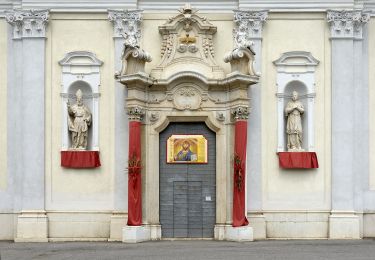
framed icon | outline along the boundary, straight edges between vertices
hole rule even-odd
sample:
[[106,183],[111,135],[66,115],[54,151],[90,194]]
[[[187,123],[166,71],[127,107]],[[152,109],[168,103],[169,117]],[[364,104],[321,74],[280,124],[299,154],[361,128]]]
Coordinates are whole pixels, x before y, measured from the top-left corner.
[[185,163],[208,163],[207,152],[207,139],[202,135],[173,135],[168,138],[167,143],[167,163],[174,163],[178,164]]

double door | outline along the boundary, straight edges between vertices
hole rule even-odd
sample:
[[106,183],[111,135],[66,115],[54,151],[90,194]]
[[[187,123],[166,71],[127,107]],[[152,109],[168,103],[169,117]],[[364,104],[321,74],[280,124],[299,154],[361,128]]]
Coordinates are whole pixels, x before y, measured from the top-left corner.
[[[215,158],[216,148],[216,135],[203,123],[171,123],[160,135],[160,160],[159,164],[160,182],[160,220],[163,238],[212,238],[214,235],[214,228],[216,217],[216,162]],[[170,136],[179,134],[202,135],[207,139],[207,152],[208,162],[204,164],[178,163],[167,163],[167,151],[166,146],[167,140]]]

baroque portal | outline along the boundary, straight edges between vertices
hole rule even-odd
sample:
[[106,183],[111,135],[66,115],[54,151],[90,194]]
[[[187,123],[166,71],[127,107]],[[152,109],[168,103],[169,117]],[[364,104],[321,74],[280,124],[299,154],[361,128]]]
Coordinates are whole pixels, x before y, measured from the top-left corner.
[[[142,190],[142,223],[149,225],[138,229],[148,234],[153,239],[159,239],[167,230],[161,226],[161,219],[159,191],[163,174],[163,167],[158,168],[160,155],[163,151],[158,148],[167,146],[159,141],[163,132],[170,123],[190,123],[193,127],[204,122],[210,130],[214,132],[216,146],[210,153],[214,156],[207,162],[215,164],[214,170],[216,193],[208,195],[203,204],[215,197],[215,220],[209,233],[217,239],[227,239],[221,235],[233,226],[219,223],[232,223],[232,215],[227,213],[232,211],[233,204],[241,204],[238,211],[241,219],[246,219],[244,206],[244,189],[238,190],[241,194],[235,197],[243,199],[233,202],[232,190],[233,180],[233,171],[234,141],[226,136],[242,129],[242,135],[246,134],[247,119],[250,103],[248,92],[249,86],[258,82],[259,76],[254,73],[253,64],[255,54],[250,44],[240,45],[235,44],[236,34],[232,37],[235,48],[224,57],[217,57],[215,53],[214,38],[218,28],[206,18],[197,14],[198,11],[189,5],[185,5],[176,16],[170,18],[158,28],[162,39],[160,56],[156,66],[152,68],[149,75],[145,70],[145,63],[151,61],[150,55],[136,44],[129,43],[125,38],[122,59],[123,65],[121,71],[115,77],[128,89],[127,108],[131,110],[144,111],[144,115],[140,121],[142,130],[138,130],[137,134],[141,135],[142,142],[142,187],[148,187]],[[176,143],[172,157],[173,164],[190,161],[191,167],[199,167],[194,165],[195,161],[199,163],[206,163],[205,158],[199,159],[203,148],[196,147],[193,138],[189,142]],[[217,59],[223,59],[231,65],[230,73],[225,73],[224,69],[219,66]],[[189,135],[194,134],[186,128],[185,133],[175,133]],[[126,232],[136,232],[130,226]],[[238,111],[247,111],[239,115]],[[246,166],[241,163],[241,169]],[[123,240],[127,241],[127,235]],[[241,157],[245,158],[242,152]]]

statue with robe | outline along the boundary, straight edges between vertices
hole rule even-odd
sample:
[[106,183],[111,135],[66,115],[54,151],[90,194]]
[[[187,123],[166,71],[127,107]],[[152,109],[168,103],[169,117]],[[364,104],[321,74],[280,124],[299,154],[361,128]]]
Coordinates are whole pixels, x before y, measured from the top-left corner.
[[287,104],[285,108],[285,114],[287,118],[286,130],[287,138],[287,147],[288,151],[303,151],[302,146],[303,135],[301,115],[304,113],[304,108],[302,103],[298,99],[298,92],[293,90],[292,95],[292,99]]
[[72,144],[70,149],[79,150],[86,150],[87,148],[88,134],[88,130],[92,120],[91,113],[87,106],[83,105],[83,96],[82,92],[79,88],[76,94],[76,103],[71,106],[69,102],[67,103],[68,113],[68,129],[71,135]]

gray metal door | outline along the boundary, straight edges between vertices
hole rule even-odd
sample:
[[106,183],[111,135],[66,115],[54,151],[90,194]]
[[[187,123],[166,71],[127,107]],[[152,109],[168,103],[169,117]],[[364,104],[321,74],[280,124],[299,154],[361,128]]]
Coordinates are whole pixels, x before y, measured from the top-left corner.
[[[159,165],[160,179],[160,221],[162,228],[162,238],[212,238],[214,235],[214,228],[216,217],[216,160],[215,156],[216,150],[216,135],[203,123],[171,123],[160,135],[160,161]],[[166,149],[167,139],[174,134],[199,134],[204,135],[208,142],[208,164],[166,164]]]

